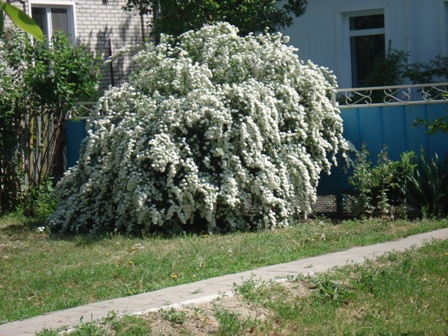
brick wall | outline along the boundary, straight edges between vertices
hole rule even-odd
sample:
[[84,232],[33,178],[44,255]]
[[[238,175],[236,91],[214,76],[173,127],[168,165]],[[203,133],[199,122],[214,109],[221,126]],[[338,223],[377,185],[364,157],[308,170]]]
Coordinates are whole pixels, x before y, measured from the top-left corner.
[[[110,0],[108,5],[102,5],[102,0],[79,0],[76,4],[75,10],[76,14],[77,37],[78,41],[89,46],[105,59],[109,58],[109,51],[113,55],[119,50],[124,47],[130,45],[142,44],[141,23],[139,15],[132,13],[125,13],[122,9],[125,0]],[[102,87],[109,85],[112,79],[111,70],[113,71],[113,77],[115,85],[122,83],[131,69],[129,57],[123,58],[116,59],[112,64],[112,70],[109,64],[103,67],[103,78]],[[147,36],[146,22],[145,23],[145,32]],[[109,40],[110,42],[110,51],[109,48]],[[149,19],[145,17],[145,21]]]
[[[126,13],[122,9],[125,0],[109,0],[109,5],[103,5],[101,0],[80,0],[76,1],[62,0],[49,0],[44,3],[59,5],[74,5],[74,19],[76,26],[76,38],[77,42],[87,45],[105,60],[109,57],[110,51],[113,55],[120,49],[130,45],[142,44],[141,20],[139,15],[132,13]],[[102,67],[103,78],[101,86],[103,89],[110,85],[113,77],[115,85],[122,83],[131,70],[130,57],[122,57],[112,62],[112,70],[109,64]],[[23,10],[30,16],[29,10],[28,1],[13,1],[12,4]],[[147,40],[149,36],[146,24],[150,17],[145,17],[145,37]],[[5,27],[12,25],[8,17],[5,21]],[[39,0],[39,4],[44,1]],[[113,76],[111,74],[111,69],[113,72]]]

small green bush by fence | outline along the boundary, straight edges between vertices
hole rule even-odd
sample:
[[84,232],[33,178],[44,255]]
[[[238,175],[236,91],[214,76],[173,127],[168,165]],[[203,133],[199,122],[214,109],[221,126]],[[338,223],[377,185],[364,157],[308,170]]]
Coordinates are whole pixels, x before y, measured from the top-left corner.
[[355,214],[371,217],[375,215],[390,216],[405,216],[408,211],[413,211],[424,217],[443,217],[448,215],[448,155],[445,160],[445,164],[440,164],[437,154],[429,159],[421,149],[419,161],[414,152],[408,152],[402,153],[400,161],[393,161],[388,158],[387,146],[379,153],[377,165],[373,166],[369,160],[369,152],[364,144],[361,150],[358,154],[353,173],[348,182],[354,186],[357,196],[355,204]]

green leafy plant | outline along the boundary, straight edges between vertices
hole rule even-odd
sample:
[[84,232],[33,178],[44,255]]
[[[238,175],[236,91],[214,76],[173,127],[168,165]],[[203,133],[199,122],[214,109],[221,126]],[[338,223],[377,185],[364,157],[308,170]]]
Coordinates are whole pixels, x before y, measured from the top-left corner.
[[122,317],[114,316],[112,315],[113,318],[108,320],[110,321],[104,320],[110,325],[110,329],[114,332],[113,335],[118,336],[126,336],[130,335],[135,336],[145,336],[151,334],[151,328],[148,322],[143,318],[138,316],[132,315],[126,315]]
[[447,133],[448,131],[448,114],[447,116],[441,117],[436,119],[432,121],[417,118],[414,123],[413,126],[422,126],[427,127],[427,133],[430,135],[437,134],[435,133],[440,132]]
[[310,288],[314,290],[313,295],[313,299],[322,302],[322,303],[329,302],[338,306],[349,303],[351,295],[350,290],[339,281],[332,280],[331,275],[327,274],[318,274],[320,275],[308,277],[308,280],[311,286]]
[[216,335],[222,335],[222,336],[226,335],[233,336],[241,335],[241,332],[244,326],[240,318],[239,314],[226,310],[221,309],[216,312],[215,315],[219,323],[219,329]]
[[407,77],[414,83],[424,83],[443,82],[448,80],[448,56],[443,56],[439,55],[432,60],[426,63],[418,62],[410,64],[406,70],[405,75]]
[[349,183],[353,185],[358,194],[356,202],[356,213],[364,215],[372,216],[378,213],[384,216],[392,215],[392,207],[399,209],[405,205],[406,195],[406,185],[409,174],[412,174],[416,166],[414,162],[415,157],[415,153],[411,152],[402,153],[401,157],[401,161],[393,161],[389,159],[386,145],[378,155],[377,165],[373,167],[369,157],[369,153],[364,143],[361,149],[357,154],[355,165],[352,176],[349,179]]
[[[427,128],[426,132],[430,135],[433,135],[439,132],[447,133],[448,131],[448,112],[447,110],[447,115],[436,119],[431,121],[430,120],[426,120],[419,118],[416,119],[413,125],[414,127],[421,126],[425,127]],[[448,95],[445,94],[444,97],[448,99]]]
[[38,190],[46,186],[51,177],[60,177],[63,173],[63,157],[64,123],[67,115],[79,101],[94,94],[99,83],[99,61],[84,46],[74,46],[66,35],[55,33],[50,44],[31,41],[29,37],[16,29],[6,30],[3,36],[3,44],[0,53],[0,89],[2,93],[0,100],[0,129],[2,133],[0,140],[0,209],[8,211],[13,210],[32,195],[36,193],[33,189]]
[[3,12],[21,29],[25,32],[31,35],[39,41],[44,42],[44,35],[42,31],[35,21],[31,18],[24,12],[18,8],[12,5],[7,2],[0,1],[0,38],[3,34],[4,22]]
[[[306,10],[307,0],[290,0],[286,1],[274,0],[259,0],[255,2],[250,0],[210,0],[206,1],[200,0],[126,0],[123,9],[127,11],[137,11],[141,17],[148,14],[152,16],[149,23],[153,35],[167,34],[177,36],[187,31],[200,29],[206,24],[210,24],[218,22],[227,22],[239,28],[240,34],[245,35],[250,33],[261,32],[267,29],[272,32],[292,25],[294,16],[302,15]],[[109,0],[103,0],[104,4]]]
[[240,286],[236,286],[236,291],[237,289],[238,293],[242,295],[244,299],[250,300],[254,299],[257,287],[257,282],[252,276],[250,279],[243,282]]
[[19,208],[20,211],[23,211],[23,214],[31,218],[38,224],[44,224],[48,216],[56,209],[57,203],[54,193],[53,183],[51,179],[47,181],[40,184],[33,188],[29,189],[24,193],[24,197]]
[[[414,83],[423,83],[444,82],[448,81],[448,56],[443,56],[439,55],[435,59],[425,63],[421,63],[421,62],[410,64],[405,75]],[[419,118],[416,119],[413,126],[422,126],[427,128],[427,132],[430,136],[439,132],[448,132],[448,110],[447,115],[436,119],[437,120],[426,120]],[[427,91],[430,95],[435,97],[441,95],[440,89],[448,90],[448,87],[440,87],[442,88],[433,89],[429,88]]]
[[[369,75],[367,76],[365,86],[379,86],[402,85],[406,78],[415,84],[422,84],[438,82],[445,82],[448,78],[448,56],[438,56],[434,59],[425,63],[422,62],[408,63],[409,53],[402,50],[392,50],[386,54],[386,55],[375,60],[373,67]],[[437,94],[441,94],[439,90]]]
[[372,70],[366,79],[365,86],[371,87],[372,86],[384,86],[399,85],[403,84],[404,79],[407,68],[407,63],[409,55],[407,52],[400,50],[392,50],[383,57],[379,58],[374,61]]
[[184,324],[186,321],[187,317],[186,313],[180,310],[174,309],[173,307],[168,310],[161,309],[160,312],[162,318],[174,324]]
[[[393,50],[384,56],[376,59],[373,64],[371,72],[369,73],[363,86],[367,87],[390,86],[399,85],[403,84],[409,55],[407,52],[399,50]],[[386,96],[384,90],[375,90],[367,94],[371,99],[373,103],[383,103],[388,102],[391,98]]]
[[432,217],[430,216],[440,217],[448,215],[448,155],[445,159],[444,164],[439,163],[439,159],[437,153],[432,159],[427,159],[422,149],[420,156],[420,160],[417,168],[414,173],[408,176],[409,182],[407,189],[407,199],[409,204],[420,212],[425,217]]

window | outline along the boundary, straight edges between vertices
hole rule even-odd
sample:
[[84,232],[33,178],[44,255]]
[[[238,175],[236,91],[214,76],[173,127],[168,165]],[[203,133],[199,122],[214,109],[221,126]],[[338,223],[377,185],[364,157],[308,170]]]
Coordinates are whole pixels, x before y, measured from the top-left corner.
[[352,16],[349,19],[350,51],[351,55],[352,87],[359,87],[366,86],[366,80],[372,68],[374,61],[385,56],[385,39],[384,18],[384,14],[376,14]]
[[60,30],[71,36],[72,39],[74,39],[75,34],[73,14],[73,6],[61,5],[57,5],[37,4],[31,3],[31,13],[32,17],[42,30],[49,40],[51,37],[53,32]]

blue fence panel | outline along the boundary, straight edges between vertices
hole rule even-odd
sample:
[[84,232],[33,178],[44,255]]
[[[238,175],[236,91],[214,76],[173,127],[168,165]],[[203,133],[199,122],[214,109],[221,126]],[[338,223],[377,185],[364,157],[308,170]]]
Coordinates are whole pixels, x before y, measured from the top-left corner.
[[87,137],[87,120],[67,120],[65,125],[66,139],[66,162],[67,168],[71,168],[76,164],[79,159],[79,155],[82,141]]
[[[405,106],[392,106],[387,108],[387,110],[382,109],[383,121],[382,125],[383,133],[382,144],[381,142],[380,146],[387,145],[388,149],[389,157],[393,160],[399,160],[401,154],[407,146],[407,142],[408,132],[406,126],[404,122],[404,117],[406,113],[406,109]],[[370,147],[369,143],[366,144]]]
[[[426,133],[426,127],[413,127],[416,118],[432,120],[445,116],[448,110],[448,103],[429,104],[406,104],[394,106],[387,106],[377,107],[371,106],[341,109],[341,116],[344,122],[344,137],[351,142],[359,150],[364,142],[370,154],[372,163],[376,163],[378,153],[386,145],[388,149],[389,155],[392,160],[399,160],[402,152],[413,151],[419,154],[421,147],[430,158],[437,154],[442,161],[448,154],[448,134],[440,132],[430,136]],[[318,192],[323,195],[349,193],[352,189],[348,182],[350,171],[346,174],[340,165],[333,168],[330,176],[322,174]]]
[[424,119],[428,119],[428,110],[427,105],[411,105],[406,108],[406,118],[404,122],[408,131],[407,144],[406,150],[413,151],[419,154],[420,148],[428,149],[428,144],[429,138],[426,132],[426,127],[414,127],[413,124],[417,118]]
[[[448,150],[448,134],[440,132],[428,137],[428,151],[431,153],[437,153],[440,159],[444,159],[447,154]],[[443,104],[435,104],[430,106],[431,108],[427,110],[427,115],[429,120],[434,120],[437,118],[443,117],[447,115],[446,111],[448,110],[448,105]]]
[[359,119],[360,137],[361,143],[355,144],[356,148],[360,148],[362,143],[366,143],[367,144],[372,155],[375,157],[377,156],[383,146],[384,142],[383,135],[384,131],[383,126],[383,112],[382,108],[378,107],[372,107],[368,109],[358,108]]
[[[392,106],[375,107],[371,106],[341,109],[341,116],[344,122],[344,137],[350,141],[359,150],[364,142],[371,155],[371,159],[374,164],[378,154],[384,145],[388,146],[391,160],[398,160],[402,152],[411,151],[418,153],[422,147],[431,158],[436,152],[442,160],[448,155],[448,133],[438,133],[429,137],[424,127],[412,127],[416,118],[432,120],[445,116],[448,109],[448,103],[438,103],[436,104],[408,104]],[[69,120],[66,124],[66,159],[68,168],[74,166],[78,160],[82,140],[87,136],[86,120],[75,121]],[[318,194],[333,195],[350,192],[352,189],[348,182],[349,172],[345,174],[341,161],[338,166],[333,168],[330,175],[322,174],[318,190]]]

